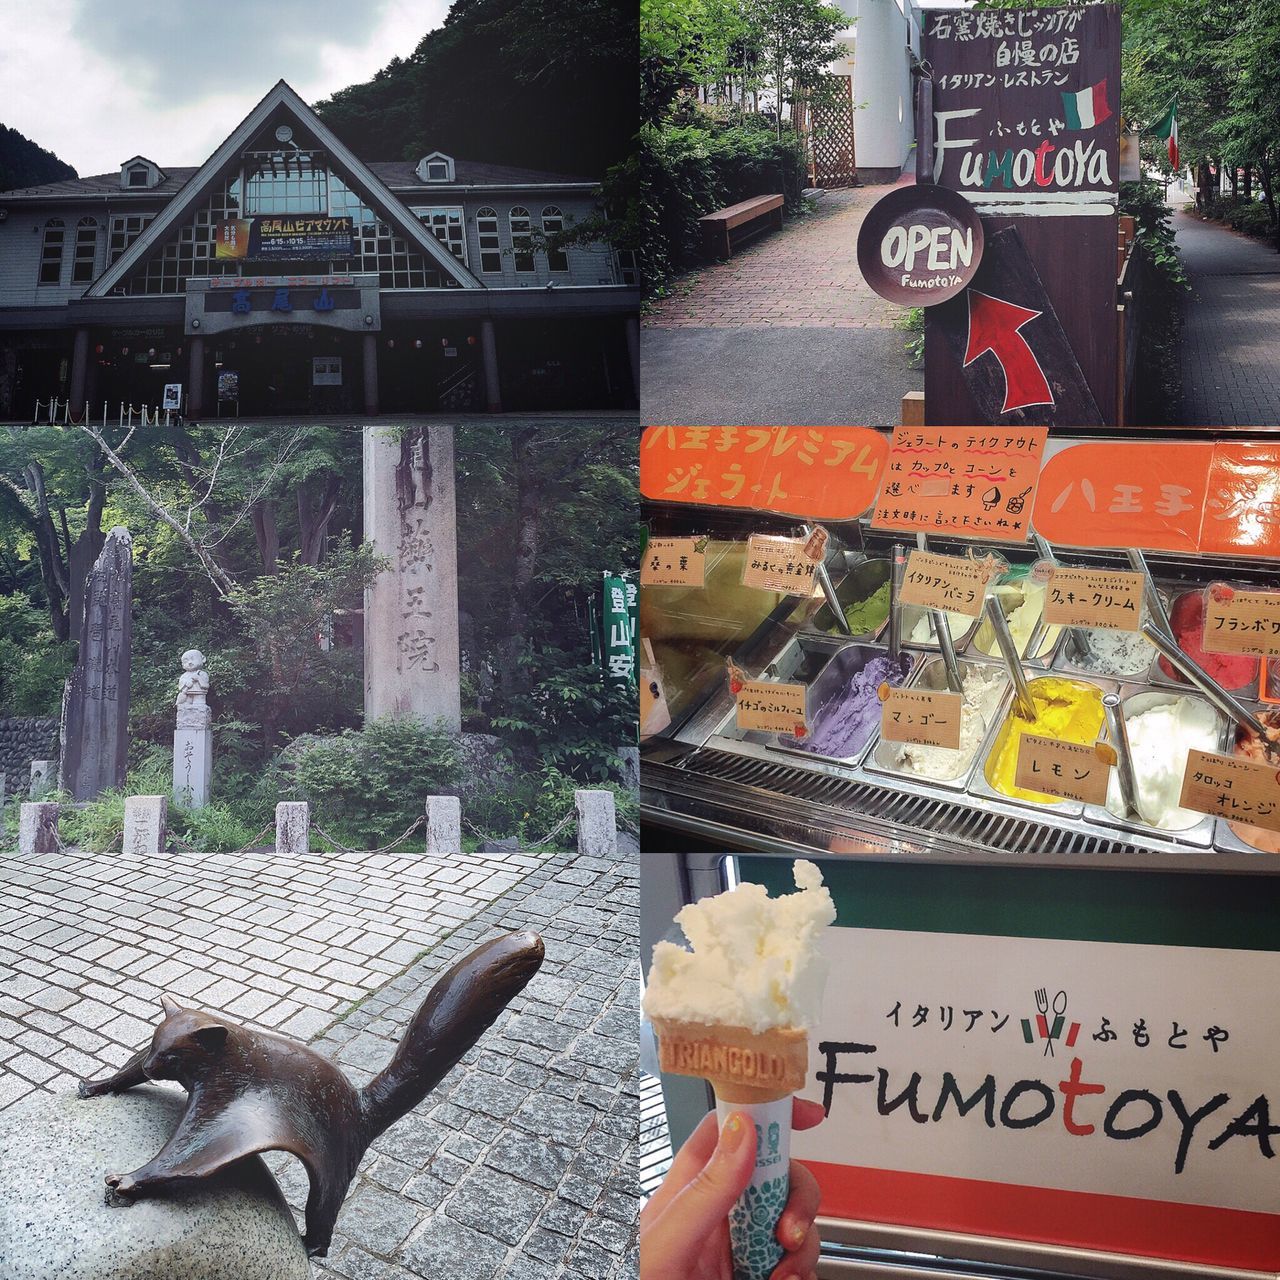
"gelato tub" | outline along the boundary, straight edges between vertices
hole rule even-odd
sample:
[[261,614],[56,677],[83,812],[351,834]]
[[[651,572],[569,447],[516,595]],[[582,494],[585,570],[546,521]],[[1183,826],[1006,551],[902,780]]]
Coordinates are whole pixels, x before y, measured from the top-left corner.
[[[901,634],[904,642],[919,647],[937,649],[938,645],[934,635],[928,610],[916,605],[902,605],[901,610]],[[978,618],[958,613],[946,612],[945,617],[956,650],[962,648],[978,622]]]
[[1012,703],[988,754],[983,773],[986,782],[995,792],[1026,803],[1052,805],[1074,803],[1045,793],[1019,788],[1015,782],[1018,756],[1023,736],[1028,734],[1083,744],[1095,743],[1102,731],[1105,719],[1101,700],[1103,691],[1095,684],[1056,676],[1047,676],[1028,681],[1029,691],[1037,711],[1037,721],[1023,720],[1016,712],[1016,701]]
[[[1198,590],[1184,593],[1176,598],[1170,611],[1170,624],[1178,645],[1188,657],[1225,688],[1232,691],[1246,688],[1258,682],[1260,666],[1259,659],[1251,655],[1208,653],[1203,647],[1205,603],[1203,591]],[[1161,655],[1158,664],[1159,673],[1165,681],[1185,685],[1190,683]]]
[[904,652],[895,663],[883,648],[851,643],[838,651],[809,688],[809,734],[803,739],[787,735],[777,735],[778,746],[847,763],[855,763],[878,731],[881,710],[878,689],[883,682],[895,686],[905,683],[913,668],[913,659]]
[[[998,665],[962,661],[958,663],[962,679],[961,744],[957,749],[880,740],[866,763],[867,768],[962,787],[996,717],[1000,703],[1009,686],[1008,673]],[[947,688],[945,665],[939,658],[925,662],[911,686],[938,690]]]
[[[1156,656],[1156,650],[1140,633],[1101,628],[1078,628],[1065,642],[1062,657],[1066,665],[1074,669],[1098,675],[1129,678],[1145,676]],[[1083,651],[1075,646],[1077,633],[1086,647]]]
[[[1056,625],[1046,628],[1038,645],[1035,655],[1028,654],[1027,649],[1032,633],[1042,614],[1046,588],[1029,581],[1024,573],[1011,576],[1007,574],[994,589],[994,594],[1006,618],[1017,652],[1025,658],[1050,655],[1062,629]],[[1001,656],[995,631],[988,618],[982,620],[972,643],[981,652],[993,657]]]
[[[1236,837],[1254,849],[1270,853],[1280,853],[1280,833],[1242,823],[1228,822],[1227,826]],[[1267,757],[1262,743],[1252,731],[1243,726],[1237,726],[1234,752],[1236,756],[1258,761],[1266,761]],[[1264,725],[1275,730],[1280,737],[1280,711],[1273,710],[1258,713]]]
[[[852,567],[836,588],[837,597],[854,638],[872,638],[878,634],[888,617],[890,589],[889,583],[890,565],[887,559],[873,559],[859,562]],[[824,603],[816,612],[808,625],[813,629],[823,633],[841,635],[828,605]]]
[[[1188,752],[1193,749],[1213,752],[1223,749],[1226,720],[1212,705],[1198,695],[1151,691],[1129,695],[1121,705],[1132,756],[1141,816],[1137,818],[1123,814],[1118,770],[1113,768],[1106,803],[1107,813],[1127,825],[1144,823],[1163,831],[1184,833],[1196,830],[1207,844],[1213,821],[1204,814],[1178,807]],[[1086,808],[1086,817],[1095,814],[1093,806]]]

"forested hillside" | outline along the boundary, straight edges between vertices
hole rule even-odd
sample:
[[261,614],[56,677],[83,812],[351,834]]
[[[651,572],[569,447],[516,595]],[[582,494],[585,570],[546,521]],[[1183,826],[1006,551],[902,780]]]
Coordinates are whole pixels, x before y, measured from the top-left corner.
[[5,191],[79,176],[75,169],[16,130],[0,124],[0,189]]

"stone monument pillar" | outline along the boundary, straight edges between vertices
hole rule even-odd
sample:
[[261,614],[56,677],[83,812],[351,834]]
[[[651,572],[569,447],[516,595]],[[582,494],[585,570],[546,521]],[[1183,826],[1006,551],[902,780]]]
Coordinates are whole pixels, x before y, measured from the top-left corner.
[[125,527],[113,526],[86,581],[78,661],[66,683],[62,707],[59,785],[79,800],[91,800],[106,788],[123,788],[127,768],[131,635],[132,539]]
[[177,715],[174,738],[173,795],[175,802],[194,809],[207,806],[210,789],[212,747],[211,713],[206,700],[209,687],[209,677],[205,667],[206,659],[199,650],[191,649],[182,654],[183,675],[179,678],[176,703]]
[[448,426],[364,427],[364,534],[392,563],[365,593],[365,718],[416,716],[428,722],[443,720],[455,733],[461,728],[455,493],[453,428]]

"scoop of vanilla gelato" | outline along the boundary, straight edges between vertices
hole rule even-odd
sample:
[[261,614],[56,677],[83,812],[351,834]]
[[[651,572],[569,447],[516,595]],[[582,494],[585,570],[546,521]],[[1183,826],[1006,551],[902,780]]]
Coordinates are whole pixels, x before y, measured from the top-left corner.
[[778,1027],[811,1028],[819,1017],[827,966],[820,949],[821,931],[835,921],[835,906],[816,864],[798,859],[792,869],[798,892],[771,899],[763,885],[747,884],[685,906],[676,917],[690,943],[690,950],[665,941],[656,945],[642,1008],[649,1018],[745,1027],[756,1033]]

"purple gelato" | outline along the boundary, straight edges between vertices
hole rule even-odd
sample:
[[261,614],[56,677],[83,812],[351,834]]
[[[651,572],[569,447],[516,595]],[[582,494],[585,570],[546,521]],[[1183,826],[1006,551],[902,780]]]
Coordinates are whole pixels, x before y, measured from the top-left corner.
[[815,711],[809,735],[806,739],[787,738],[785,743],[797,749],[837,758],[846,758],[856,755],[866,744],[879,725],[881,710],[878,689],[883,682],[895,687],[902,684],[911,668],[912,659],[903,653],[896,664],[888,655],[872,657],[849,683]]

